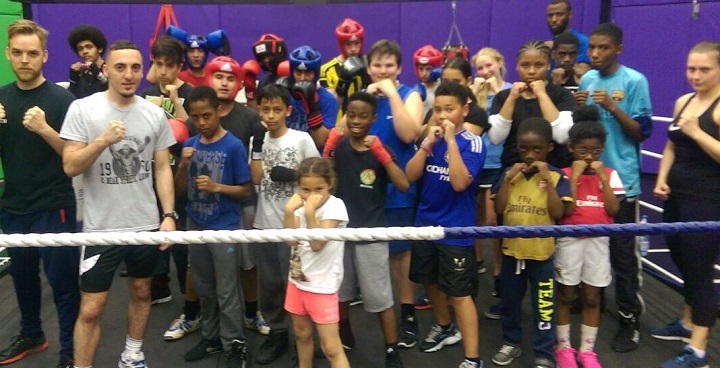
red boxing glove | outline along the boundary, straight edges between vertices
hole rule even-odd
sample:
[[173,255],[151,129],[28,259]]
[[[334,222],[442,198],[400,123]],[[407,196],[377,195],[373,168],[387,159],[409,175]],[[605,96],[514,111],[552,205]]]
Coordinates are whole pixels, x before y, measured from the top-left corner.
[[290,65],[288,60],[283,60],[283,61],[279,63],[276,69],[276,74],[280,77],[290,77]]
[[178,144],[183,144],[189,136],[189,132],[186,123],[182,119],[178,118],[168,119],[168,123]]
[[393,162],[392,156],[390,154],[385,148],[377,135],[373,140],[369,147],[369,149],[379,162],[385,167],[389,165],[389,164]]
[[344,136],[335,128],[330,130],[330,131],[327,139],[324,146],[323,153],[323,158],[332,158],[337,147],[338,143]]
[[246,98],[249,100],[254,100],[256,91],[256,79],[260,72],[261,68],[258,62],[254,60],[247,60],[242,66],[242,68],[245,72],[243,83],[245,90]]

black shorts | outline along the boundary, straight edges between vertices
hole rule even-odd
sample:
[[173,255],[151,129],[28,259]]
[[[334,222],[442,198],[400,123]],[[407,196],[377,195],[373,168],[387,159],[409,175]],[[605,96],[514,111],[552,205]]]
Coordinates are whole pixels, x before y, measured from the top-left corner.
[[139,278],[147,278],[153,275],[156,264],[161,252],[158,245],[111,245],[109,246],[89,246],[83,247],[81,257],[80,280],[80,289],[85,292],[103,292],[108,291],[112,283],[116,270],[120,264],[124,260],[127,266],[128,277]]
[[477,296],[478,287],[477,264],[475,260],[475,250],[473,246],[454,246],[441,244],[429,241],[414,241],[412,245],[410,271],[410,280],[417,283],[426,284],[437,284],[440,291],[452,297]]
[[491,188],[497,181],[501,174],[503,170],[502,168],[497,168],[493,169],[482,169],[480,175],[477,180],[478,188]]

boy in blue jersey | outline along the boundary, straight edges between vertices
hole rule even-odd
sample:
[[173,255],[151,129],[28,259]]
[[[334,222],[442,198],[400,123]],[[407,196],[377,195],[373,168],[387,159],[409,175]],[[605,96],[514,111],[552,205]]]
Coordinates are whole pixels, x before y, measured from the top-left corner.
[[[614,219],[615,223],[627,223],[636,221],[638,209],[638,198],[641,193],[640,180],[640,143],[650,136],[652,130],[650,97],[647,79],[639,72],[618,63],[617,57],[623,49],[622,40],[623,32],[616,24],[604,23],[596,27],[590,34],[588,53],[593,70],[587,72],[581,79],[576,97],[578,104],[598,105],[600,112],[600,122],[608,133],[604,153],[599,159],[610,167],[615,167],[626,190],[626,197],[621,201],[620,208]],[[643,311],[643,303],[639,294],[640,282],[639,254],[636,249],[635,236],[612,236],[610,242],[611,264],[615,274],[616,299],[620,321],[620,327],[612,342],[612,349],[618,352],[633,351],[638,345],[640,337],[638,317]]]
[[[533,368],[555,368],[554,354],[555,334],[555,308],[553,255],[555,244],[555,238],[505,238],[502,242],[503,255],[500,278],[503,345],[492,358],[493,363],[503,366],[508,365],[521,354],[522,331],[521,324],[521,304],[529,282],[533,316],[532,346],[535,357]],[[495,209],[499,217],[503,218],[504,225],[515,226],[540,225],[552,225],[561,218],[572,213],[573,201],[568,180],[562,172],[546,162],[548,154],[553,148],[551,126],[544,118],[532,117],[520,122],[517,133],[517,149],[521,160],[504,171],[492,190],[495,195]]]
[[[485,155],[481,138],[463,129],[464,118],[469,112],[469,89],[455,82],[444,82],[437,88],[433,108],[434,123],[429,129],[428,136],[406,166],[405,172],[411,182],[422,181],[415,222],[415,226],[473,226],[475,222],[474,180],[480,172],[484,163]],[[476,307],[473,300],[478,288],[477,269],[473,239],[446,240],[434,241],[421,241],[413,243],[411,255],[410,279],[415,282],[422,283],[432,304],[435,323],[425,340],[421,342],[421,349],[426,352],[435,352],[447,345],[452,345],[464,338],[463,344],[465,359],[459,366],[463,368],[475,368],[484,366],[478,354],[478,323]],[[460,330],[451,321],[448,305],[448,300],[454,309]]]
[[[228,132],[220,125],[219,100],[212,87],[201,86],[193,89],[188,97],[191,118],[194,127],[201,133],[185,141],[179,166],[175,178],[175,185],[178,191],[187,194],[188,200],[186,207],[188,219],[187,230],[238,230],[241,216],[240,200],[251,195],[251,177],[244,145],[240,140]],[[188,248],[192,264],[191,269],[194,287],[200,300],[202,309],[202,341],[183,356],[186,361],[194,361],[224,350],[226,354],[226,367],[245,367],[247,356],[243,327],[242,293],[238,281],[239,260],[237,243],[219,244],[196,244]]]

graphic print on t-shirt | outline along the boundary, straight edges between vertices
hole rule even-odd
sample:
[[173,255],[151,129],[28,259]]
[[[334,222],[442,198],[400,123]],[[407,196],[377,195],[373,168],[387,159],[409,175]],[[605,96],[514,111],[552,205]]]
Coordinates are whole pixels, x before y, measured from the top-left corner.
[[372,169],[364,169],[360,174],[360,179],[361,183],[359,187],[372,189],[377,176],[374,170]]
[[310,281],[307,276],[303,273],[302,268],[302,260],[300,256],[300,246],[296,244],[291,247],[292,251],[291,251],[289,275],[291,279],[299,281],[306,282]]
[[[144,97],[149,101],[155,104],[160,106],[168,115],[176,116],[176,111],[174,103],[168,97],[164,97],[148,95]],[[184,104],[185,98],[179,98],[179,102],[181,105]]]
[[141,160],[139,156],[143,153],[147,146],[151,142],[151,138],[147,136],[142,140],[132,136],[126,136],[123,140],[109,146],[109,150],[112,156],[112,162],[100,162],[101,170],[101,174],[100,179],[101,183],[110,185],[121,184],[128,184],[147,179],[151,177],[152,161]]
[[216,151],[196,150],[193,156],[189,169],[190,179],[188,189],[188,195],[190,202],[191,210],[203,220],[209,220],[214,216],[218,216],[220,194],[197,190],[196,180],[198,176],[207,176],[213,181],[217,183],[221,183],[227,157],[227,153],[222,151]]
[[291,147],[274,148],[264,149],[263,153],[265,156],[263,160],[264,169],[266,170],[266,174],[262,176],[261,191],[261,195],[267,199],[274,202],[281,201],[285,201],[294,194],[294,190],[295,182],[275,182],[270,179],[269,171],[274,167],[280,166],[296,170],[297,164],[300,160],[298,158],[299,152],[298,147],[290,146]]

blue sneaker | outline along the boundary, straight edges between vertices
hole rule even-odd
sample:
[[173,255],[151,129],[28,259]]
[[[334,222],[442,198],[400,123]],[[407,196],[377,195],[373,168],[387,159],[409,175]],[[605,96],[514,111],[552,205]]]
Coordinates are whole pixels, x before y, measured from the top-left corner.
[[691,330],[687,329],[682,323],[681,319],[676,319],[675,321],[663,327],[657,328],[650,330],[650,335],[655,338],[663,340],[674,341],[682,341],[686,343],[690,343],[691,334]]
[[677,355],[674,358],[663,363],[662,368],[709,368],[707,358],[700,358],[695,355],[693,351],[690,347],[687,347]]
[[144,355],[142,351],[134,351],[129,355],[121,354],[121,356],[117,366],[119,368],[147,368]]
[[446,330],[436,323],[434,324],[424,341],[421,342],[420,347],[423,352],[437,352],[445,346],[453,345],[462,340],[461,334],[457,327],[454,323],[451,323],[450,327]]

